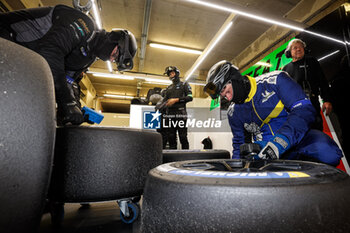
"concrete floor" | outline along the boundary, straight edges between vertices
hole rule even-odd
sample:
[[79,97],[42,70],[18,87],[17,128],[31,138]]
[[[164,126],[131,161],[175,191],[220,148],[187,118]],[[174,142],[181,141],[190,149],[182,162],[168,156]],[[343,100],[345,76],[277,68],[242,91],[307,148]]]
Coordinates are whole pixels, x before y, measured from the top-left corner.
[[49,213],[43,215],[38,233],[113,233],[139,233],[140,223],[140,217],[132,224],[127,224],[123,223],[120,219],[120,211],[118,206],[116,202],[105,202],[103,203],[95,203],[91,204],[88,208],[81,207],[81,204],[65,204],[65,213],[63,222],[61,227],[53,227],[51,223],[51,217]]

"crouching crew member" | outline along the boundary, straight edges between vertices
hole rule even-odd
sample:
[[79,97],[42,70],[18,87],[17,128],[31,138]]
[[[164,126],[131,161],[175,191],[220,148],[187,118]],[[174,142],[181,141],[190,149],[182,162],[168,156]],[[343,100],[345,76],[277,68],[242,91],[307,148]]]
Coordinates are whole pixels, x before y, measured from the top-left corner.
[[81,11],[62,5],[58,5],[54,7],[44,7],[28,9],[4,13],[0,13],[0,37],[7,39],[26,47],[36,52],[45,58],[51,69],[55,86],[56,101],[58,106],[57,119],[63,125],[69,123],[76,125],[81,124],[84,120],[80,107],[79,100],[76,99],[74,93],[76,88],[75,86],[80,80],[82,71],[86,70],[96,59],[97,57],[104,61],[116,62],[119,71],[133,69],[133,59],[137,50],[137,44],[134,35],[130,32],[126,30],[120,29],[109,32],[102,30],[98,30],[93,20]]
[[227,61],[221,61],[214,65],[210,70],[207,77],[207,83],[203,90],[213,98],[220,96],[231,102],[228,112],[229,123],[233,134],[233,158],[239,158],[240,155],[239,146],[244,143],[244,128],[254,135],[255,143],[259,144],[262,149],[258,155],[259,159],[303,159],[326,163],[335,166],[339,164],[342,154],[336,143],[329,137],[321,131],[310,129],[311,124],[315,121],[315,110],[312,104],[300,86],[288,76],[287,72],[279,71],[272,72],[256,77],[255,79],[248,76],[243,76],[239,73],[238,68]]

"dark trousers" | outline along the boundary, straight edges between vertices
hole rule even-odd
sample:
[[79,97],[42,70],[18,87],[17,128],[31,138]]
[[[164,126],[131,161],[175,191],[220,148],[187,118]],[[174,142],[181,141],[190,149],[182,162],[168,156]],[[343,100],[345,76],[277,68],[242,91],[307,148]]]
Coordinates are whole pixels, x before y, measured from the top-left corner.
[[311,99],[310,99],[316,111],[316,117],[314,122],[311,126],[311,129],[315,129],[318,130],[323,131],[323,120],[321,114],[324,114],[322,113],[321,112],[320,103],[318,99],[318,97],[311,97]]
[[293,147],[284,155],[282,155],[282,159],[299,160],[310,160],[314,161],[328,164],[334,166],[338,165],[343,155],[342,152],[334,141],[329,136],[318,130],[310,129],[306,134],[300,143]]
[[168,141],[168,132],[169,130],[165,128],[161,127],[160,129],[157,129],[157,132],[161,134],[162,137],[162,141],[163,149],[167,149],[166,148]]
[[15,42],[15,41],[11,35],[10,31],[6,29],[6,28],[1,25],[1,22],[0,24],[0,37],[11,41],[14,42]]
[[168,120],[171,121],[168,131],[169,148],[172,149],[177,149],[177,133],[178,133],[182,149],[189,149],[189,143],[187,137],[187,129],[186,125],[187,121],[186,112],[182,111],[183,112],[171,112],[170,111],[169,116],[175,116],[173,117],[169,117]]

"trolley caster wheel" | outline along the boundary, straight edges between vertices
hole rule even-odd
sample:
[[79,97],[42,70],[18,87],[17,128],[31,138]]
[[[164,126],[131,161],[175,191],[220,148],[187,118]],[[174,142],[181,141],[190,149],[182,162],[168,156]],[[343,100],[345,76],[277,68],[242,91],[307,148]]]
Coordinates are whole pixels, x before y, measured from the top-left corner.
[[140,208],[138,204],[131,202],[128,202],[120,204],[121,211],[120,209],[120,217],[123,222],[127,224],[130,224],[134,222],[138,217],[140,212]]

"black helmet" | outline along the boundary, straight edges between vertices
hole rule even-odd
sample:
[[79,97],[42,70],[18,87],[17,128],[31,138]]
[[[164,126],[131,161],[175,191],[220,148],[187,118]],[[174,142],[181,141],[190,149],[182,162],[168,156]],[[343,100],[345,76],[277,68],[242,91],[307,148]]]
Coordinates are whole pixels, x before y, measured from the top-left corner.
[[105,33],[103,41],[100,41],[98,47],[97,56],[101,59],[105,61],[109,60],[111,54],[115,47],[118,46],[118,55],[115,62],[119,71],[128,70],[133,69],[133,58],[135,57],[137,50],[137,44],[136,40],[134,36],[130,31],[123,29],[116,29],[112,31]]
[[204,92],[208,93],[211,97],[213,99],[214,99],[218,98],[222,89],[225,85],[227,82],[231,80],[230,74],[233,70],[234,71],[238,72],[238,68],[233,65],[229,62],[225,60],[219,62],[212,66],[208,73],[206,83],[207,83],[204,88]]
[[177,67],[173,66],[169,66],[165,68],[165,72],[164,75],[165,73],[168,77],[173,70],[175,72],[175,76],[178,77],[179,77],[180,73],[179,69]]
[[227,83],[230,82],[232,83],[233,93],[233,98],[231,101],[238,104],[243,103],[248,96],[250,89],[250,84],[248,78],[241,75],[237,67],[225,60],[219,62],[212,66],[208,73],[206,83],[207,83],[204,88],[204,92],[208,93],[213,100],[219,97],[222,90]]
[[110,37],[119,38],[118,43],[118,47],[119,53],[117,61],[114,61],[117,63],[117,67],[119,71],[127,70],[131,70],[133,67],[133,58],[135,57],[137,50],[137,43],[135,37],[130,31],[122,29],[116,29],[111,32],[112,36]]

